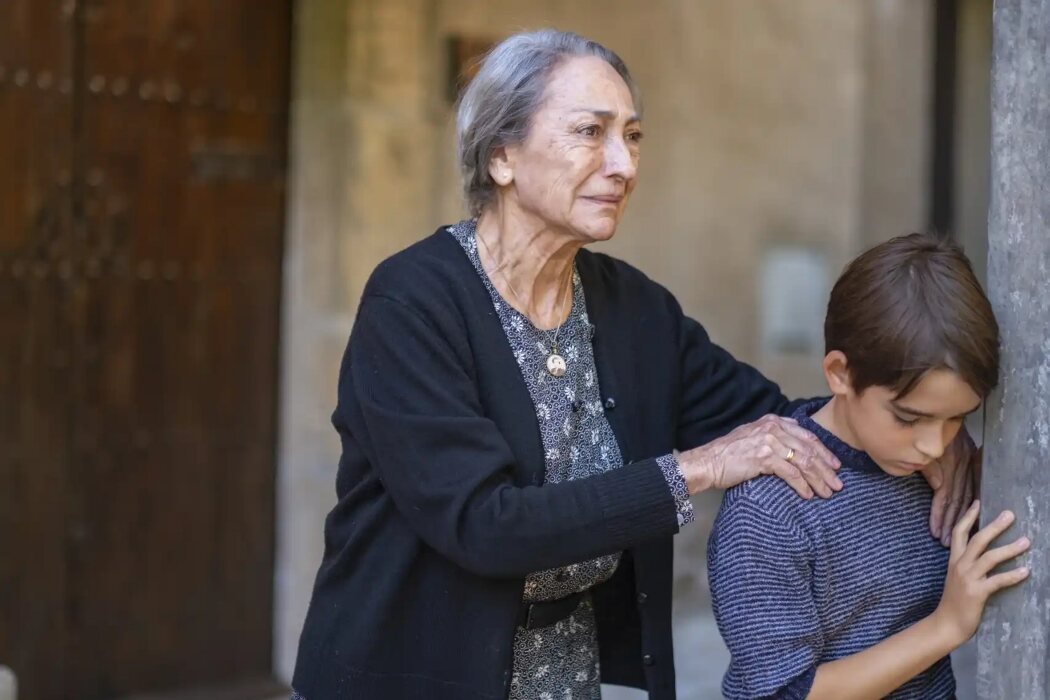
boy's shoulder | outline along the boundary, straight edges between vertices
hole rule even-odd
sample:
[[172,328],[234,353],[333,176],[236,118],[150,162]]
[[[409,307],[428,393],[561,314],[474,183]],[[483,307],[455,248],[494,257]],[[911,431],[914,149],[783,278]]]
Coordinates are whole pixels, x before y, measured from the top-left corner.
[[746,513],[757,511],[785,527],[804,533],[810,533],[819,521],[820,512],[826,502],[821,498],[803,499],[787,482],[776,476],[769,475],[757,477],[726,490],[719,513],[719,520],[725,520],[739,514],[746,517]]
[[798,514],[805,514],[817,507],[825,499],[815,498],[805,500],[785,481],[776,475],[764,475],[744,482],[727,490],[723,500],[723,508],[738,501],[744,502],[771,513]]

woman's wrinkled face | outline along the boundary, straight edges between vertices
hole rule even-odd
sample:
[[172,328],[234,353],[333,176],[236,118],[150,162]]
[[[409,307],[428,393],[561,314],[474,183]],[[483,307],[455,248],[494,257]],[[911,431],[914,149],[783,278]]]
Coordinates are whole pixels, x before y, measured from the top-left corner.
[[626,84],[612,66],[598,57],[574,57],[564,61],[554,69],[549,79],[543,104],[533,117],[527,137],[523,143],[505,148],[491,163],[490,172],[505,196],[512,197],[522,212],[545,227],[566,232],[587,242],[612,238],[635,183],[642,130],[631,94]]
[[898,398],[890,388],[876,386],[870,387],[858,395],[850,390],[844,397],[847,405],[847,420],[858,447],[868,453],[883,471],[895,476],[906,476],[916,472],[940,457],[959,431],[966,416],[981,406],[981,398],[956,372],[938,368],[927,373],[907,395]]

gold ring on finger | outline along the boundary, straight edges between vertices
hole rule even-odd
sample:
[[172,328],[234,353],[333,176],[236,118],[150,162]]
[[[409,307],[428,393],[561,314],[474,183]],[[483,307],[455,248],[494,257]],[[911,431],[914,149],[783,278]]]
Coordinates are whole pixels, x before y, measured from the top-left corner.
[[785,459],[788,463],[792,462],[795,456],[795,451],[793,448],[789,448],[788,452],[785,458]]

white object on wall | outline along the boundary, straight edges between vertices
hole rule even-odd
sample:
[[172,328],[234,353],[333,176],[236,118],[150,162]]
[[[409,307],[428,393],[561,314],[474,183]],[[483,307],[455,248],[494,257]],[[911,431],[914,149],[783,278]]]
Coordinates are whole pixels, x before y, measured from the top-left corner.
[[764,357],[791,355],[819,357],[823,355],[823,325],[830,288],[830,277],[827,260],[818,250],[806,246],[790,245],[777,245],[767,249],[761,264],[760,277],[759,311],[761,352]]
[[17,700],[17,680],[12,670],[5,666],[0,666],[0,700]]

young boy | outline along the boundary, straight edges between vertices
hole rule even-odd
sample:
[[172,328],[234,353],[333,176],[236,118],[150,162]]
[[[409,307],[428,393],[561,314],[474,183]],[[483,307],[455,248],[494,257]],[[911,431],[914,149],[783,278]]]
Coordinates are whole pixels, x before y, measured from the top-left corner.
[[716,620],[733,658],[723,681],[723,694],[730,699],[954,698],[955,685],[948,654],[974,634],[989,594],[1025,579],[1027,568],[994,574],[992,568],[1026,551],[1027,538],[992,550],[987,545],[1007,528],[1014,517],[1006,512],[970,539],[969,534],[979,514],[976,502],[954,530],[950,553],[928,534],[928,518],[933,493],[919,471],[942,454],[969,414],[977,410],[998,379],[998,329],[992,310],[964,255],[954,244],[916,233],[880,244],[851,263],[833,288],[825,321],[826,355],[822,368],[833,396],[801,407],[793,417],[840,458],[843,490],[829,499],[802,500],[780,478],[762,477],[727,491],[708,546],[709,574]]

